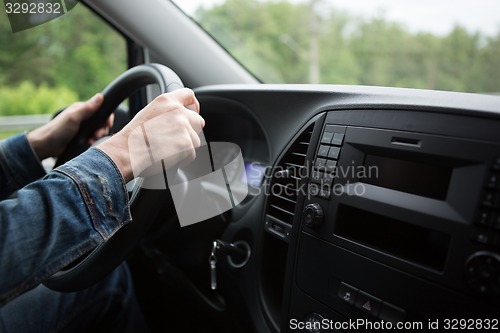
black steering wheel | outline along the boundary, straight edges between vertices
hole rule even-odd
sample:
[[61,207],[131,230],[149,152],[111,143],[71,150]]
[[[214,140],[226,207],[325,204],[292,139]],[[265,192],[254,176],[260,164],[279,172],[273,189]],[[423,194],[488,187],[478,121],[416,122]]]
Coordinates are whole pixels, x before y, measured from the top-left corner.
[[[172,200],[167,191],[142,189],[139,181],[134,187],[130,201],[130,209],[134,220],[120,228],[115,234],[77,262],[68,268],[58,272],[43,283],[46,287],[57,291],[68,292],[77,291],[88,287],[102,279],[127,258],[156,217],[160,208],[164,206],[166,201]],[[157,84],[161,93],[167,93],[183,87],[182,81],[172,70],[162,64],[146,64],[134,67],[126,71],[109,84],[103,91],[104,100],[99,110],[90,118],[83,122],[78,133],[59,157],[55,166],[57,166],[75,157],[89,148],[88,139],[94,132],[104,124],[112,112],[118,107],[120,103],[139,89],[150,84]]]

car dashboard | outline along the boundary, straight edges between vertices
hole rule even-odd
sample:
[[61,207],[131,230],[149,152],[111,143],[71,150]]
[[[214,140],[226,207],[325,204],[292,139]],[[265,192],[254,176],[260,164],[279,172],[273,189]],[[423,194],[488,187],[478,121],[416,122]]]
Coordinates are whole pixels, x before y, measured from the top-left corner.
[[206,124],[204,132],[208,141],[230,141],[240,146],[244,158],[249,189],[249,197],[225,215],[218,232],[211,235],[227,243],[245,244],[248,256],[244,262],[236,262],[229,256],[219,256],[217,263],[217,290],[208,290],[208,269],[205,256],[198,261],[204,267],[203,283],[208,293],[221,301],[239,324],[237,331],[260,332],[319,332],[405,328],[430,331],[438,327],[497,327],[500,310],[500,113],[500,97],[494,96],[393,88],[316,85],[219,85],[195,89]]

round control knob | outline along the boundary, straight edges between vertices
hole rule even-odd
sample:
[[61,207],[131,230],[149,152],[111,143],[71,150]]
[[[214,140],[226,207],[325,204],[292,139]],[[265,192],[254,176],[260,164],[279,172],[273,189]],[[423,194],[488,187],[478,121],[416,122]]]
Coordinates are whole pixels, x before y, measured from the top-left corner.
[[466,281],[472,289],[481,294],[487,296],[496,296],[500,295],[500,255],[491,252],[483,251],[472,254],[467,260],[465,266]]
[[303,214],[303,221],[306,227],[313,228],[322,224],[323,220],[323,210],[321,206],[317,203],[312,203],[307,205],[304,209]]
[[326,331],[322,329],[322,324],[324,320],[323,316],[320,315],[316,313],[309,313],[303,318],[302,322],[305,323],[306,328],[307,329],[301,330],[305,332],[318,333],[322,333]]

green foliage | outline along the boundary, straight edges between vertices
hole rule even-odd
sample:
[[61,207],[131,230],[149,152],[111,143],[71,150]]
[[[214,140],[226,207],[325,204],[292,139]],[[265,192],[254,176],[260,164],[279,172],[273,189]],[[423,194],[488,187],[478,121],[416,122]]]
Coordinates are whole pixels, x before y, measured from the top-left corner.
[[227,0],[227,1],[208,10],[201,8],[196,14],[204,27],[231,52],[242,64],[255,73],[265,82],[290,82],[299,83],[307,79],[307,64],[302,61],[306,45],[302,45],[296,41],[306,40],[307,32],[303,28],[309,20],[301,14],[308,9],[304,5],[285,2],[262,2],[253,0]]
[[65,87],[61,87],[51,88],[44,84],[37,87],[31,81],[25,81],[14,87],[5,87],[0,90],[0,115],[3,116],[27,114],[50,114],[76,101],[78,97],[76,93]]
[[[18,113],[36,113],[53,112],[70,102],[87,99],[102,89],[127,68],[125,39],[81,4],[77,4],[74,9],[59,18],[28,30],[12,33],[5,13],[0,13],[0,97],[0,114],[10,114],[14,109]],[[3,98],[8,98],[15,106],[8,106]],[[35,111],[35,100],[40,103]],[[14,95],[21,99],[14,100]],[[4,111],[5,106],[10,111]],[[22,109],[23,105],[28,111]],[[29,91],[28,95],[22,94]]]
[[277,83],[309,83],[309,69],[314,59],[311,55],[311,42],[315,37],[319,42],[318,66],[320,74],[320,83],[355,84],[404,87],[473,92],[500,92],[500,30],[495,37],[487,37],[477,33],[472,33],[457,25],[447,36],[411,32],[399,23],[388,21],[382,15],[375,18],[359,18],[324,3],[314,10],[310,5],[315,1],[301,2],[250,0],[227,0],[208,9],[200,8],[195,15],[196,19],[237,58],[264,82]]
[[[323,3],[319,9],[313,10],[309,2],[274,0],[227,0],[208,9],[200,8],[195,16],[207,31],[222,43],[243,64],[266,83],[305,83],[310,81],[311,49],[313,36],[317,39],[319,47],[318,62],[320,77],[318,83],[358,84],[476,92],[500,92],[500,32],[495,36],[485,36],[467,31],[459,25],[446,36],[412,32],[400,24],[389,21],[382,16],[374,18],[359,18]],[[126,69],[126,51],[125,40],[83,5],[79,4],[67,14],[55,20],[28,30],[12,34],[6,14],[0,11],[0,115],[39,113],[51,113],[77,100],[84,100],[101,90],[113,79]]]
[[2,140],[12,136],[21,132],[21,131],[14,130],[12,131],[9,130],[3,131],[0,130],[0,140]]

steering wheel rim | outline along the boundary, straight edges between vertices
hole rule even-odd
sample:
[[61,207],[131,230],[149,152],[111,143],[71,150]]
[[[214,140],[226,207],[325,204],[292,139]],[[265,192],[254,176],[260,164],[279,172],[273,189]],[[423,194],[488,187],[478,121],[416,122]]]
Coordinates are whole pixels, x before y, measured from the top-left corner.
[[120,75],[109,84],[103,91],[104,99],[101,106],[92,117],[82,122],[79,130],[75,136],[70,142],[63,153],[59,156],[56,163],[56,167],[79,155],[89,147],[87,140],[91,137],[92,133],[103,125],[114,110],[118,107],[120,103],[139,89],[150,84],[158,84],[160,93],[170,92],[184,87],[182,82],[175,72],[163,65],[159,64],[145,64],[131,68]]
[[[166,201],[172,200],[167,191],[143,189],[140,181],[135,185],[130,201],[130,208],[132,217],[140,216],[140,221],[133,220],[119,229],[115,234],[99,245],[76,264],[65,270],[61,270],[45,281],[44,285],[53,290],[64,292],[71,292],[84,289],[94,284],[103,278],[127,258],[156,217],[160,207],[164,206]],[[78,133],[59,157],[56,163],[57,166],[77,156],[89,147],[87,143],[88,139],[94,131],[103,125],[111,114],[123,100],[139,89],[150,84],[157,84],[161,93],[166,93],[185,87],[179,77],[169,68],[160,64],[146,64],[134,67],[124,72],[114,80],[103,90],[104,100],[98,111],[89,119],[83,122]]]

